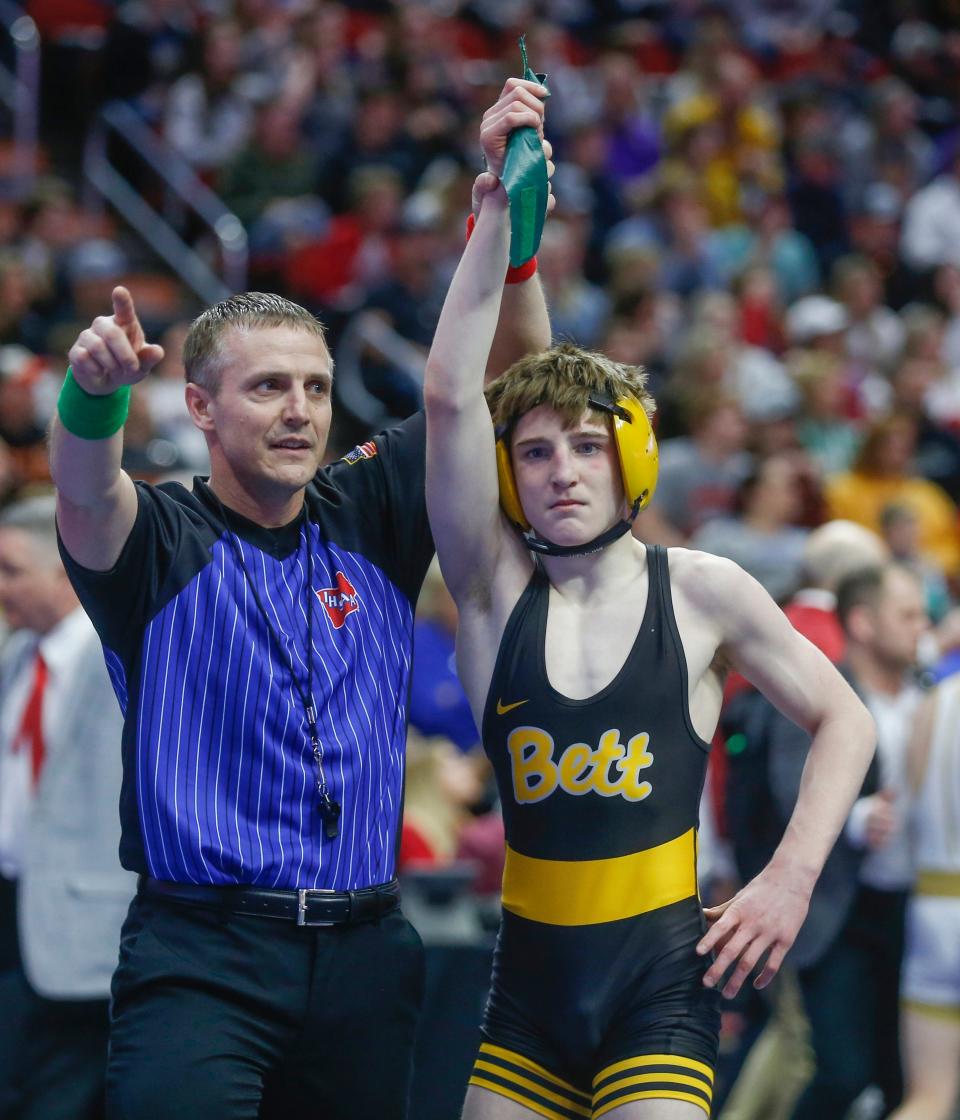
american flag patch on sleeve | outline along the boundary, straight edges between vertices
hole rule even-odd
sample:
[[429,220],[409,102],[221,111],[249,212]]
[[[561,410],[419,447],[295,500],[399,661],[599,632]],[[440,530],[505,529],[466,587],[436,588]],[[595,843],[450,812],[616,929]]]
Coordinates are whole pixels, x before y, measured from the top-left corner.
[[342,458],[344,462],[352,465],[362,460],[371,459],[376,456],[378,450],[374,441],[368,441],[357,446]]

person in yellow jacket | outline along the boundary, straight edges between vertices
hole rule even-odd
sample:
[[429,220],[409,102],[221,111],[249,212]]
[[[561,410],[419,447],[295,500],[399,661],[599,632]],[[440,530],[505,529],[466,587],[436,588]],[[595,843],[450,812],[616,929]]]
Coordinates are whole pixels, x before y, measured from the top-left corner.
[[892,502],[910,508],[918,518],[920,527],[920,549],[924,559],[939,566],[950,579],[960,576],[960,534],[957,508],[946,492],[935,483],[911,472],[910,465],[915,445],[916,433],[915,423],[909,416],[895,414],[877,421],[871,425],[851,470],[833,476],[824,484],[829,519],[849,519],[880,533],[882,510]]

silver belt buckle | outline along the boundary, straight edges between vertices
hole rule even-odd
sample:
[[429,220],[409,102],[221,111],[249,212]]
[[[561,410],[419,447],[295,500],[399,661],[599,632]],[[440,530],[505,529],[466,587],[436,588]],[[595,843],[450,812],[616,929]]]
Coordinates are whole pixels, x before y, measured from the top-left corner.
[[338,923],[330,921],[309,921],[307,917],[307,895],[312,894],[335,894],[333,890],[314,888],[316,889],[298,889],[297,893],[298,899],[298,907],[296,924],[300,927],[322,928],[331,927]]

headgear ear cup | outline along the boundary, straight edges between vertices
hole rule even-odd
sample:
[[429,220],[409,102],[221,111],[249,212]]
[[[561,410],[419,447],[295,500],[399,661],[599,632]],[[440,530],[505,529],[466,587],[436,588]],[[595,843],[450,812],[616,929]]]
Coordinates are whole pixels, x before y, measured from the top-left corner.
[[530,525],[523,512],[516,485],[506,436],[497,439],[495,446],[501,508],[508,519],[525,531],[530,529]]
[[[631,506],[638,501],[640,510],[650,502],[656,488],[658,473],[658,447],[649,419],[639,401],[629,397],[617,399],[613,416],[613,430],[618,452],[626,498]],[[617,413],[628,413],[628,419]]]

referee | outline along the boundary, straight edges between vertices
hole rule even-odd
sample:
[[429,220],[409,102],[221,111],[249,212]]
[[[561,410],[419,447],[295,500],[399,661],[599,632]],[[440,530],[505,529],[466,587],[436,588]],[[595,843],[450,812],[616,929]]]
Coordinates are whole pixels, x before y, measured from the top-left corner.
[[[112,316],[100,317],[76,339],[51,436],[51,469],[58,493],[58,527],[67,571],[101,638],[108,668],[124,714],[121,862],[141,877],[123,932],[113,991],[107,1110],[114,1120],[320,1116],[327,1120],[401,1120],[406,1114],[412,1045],[423,985],[422,946],[398,908],[395,862],[400,820],[414,605],[433,550],[424,504],[425,420],[416,415],[321,470],[331,418],[332,363],[320,324],[307,311],[277,296],[250,293],[225,300],[197,318],[184,344],[187,408],[210,448],[211,478],[184,486],[135,484],[119,467],[128,393],[162,357],[161,347],[146,343],[129,291],[116,288]],[[511,285],[499,333],[503,364],[549,344],[549,325],[538,279]],[[518,111],[543,113],[532,84],[511,79],[483,122],[482,143],[488,166],[499,167]]]

